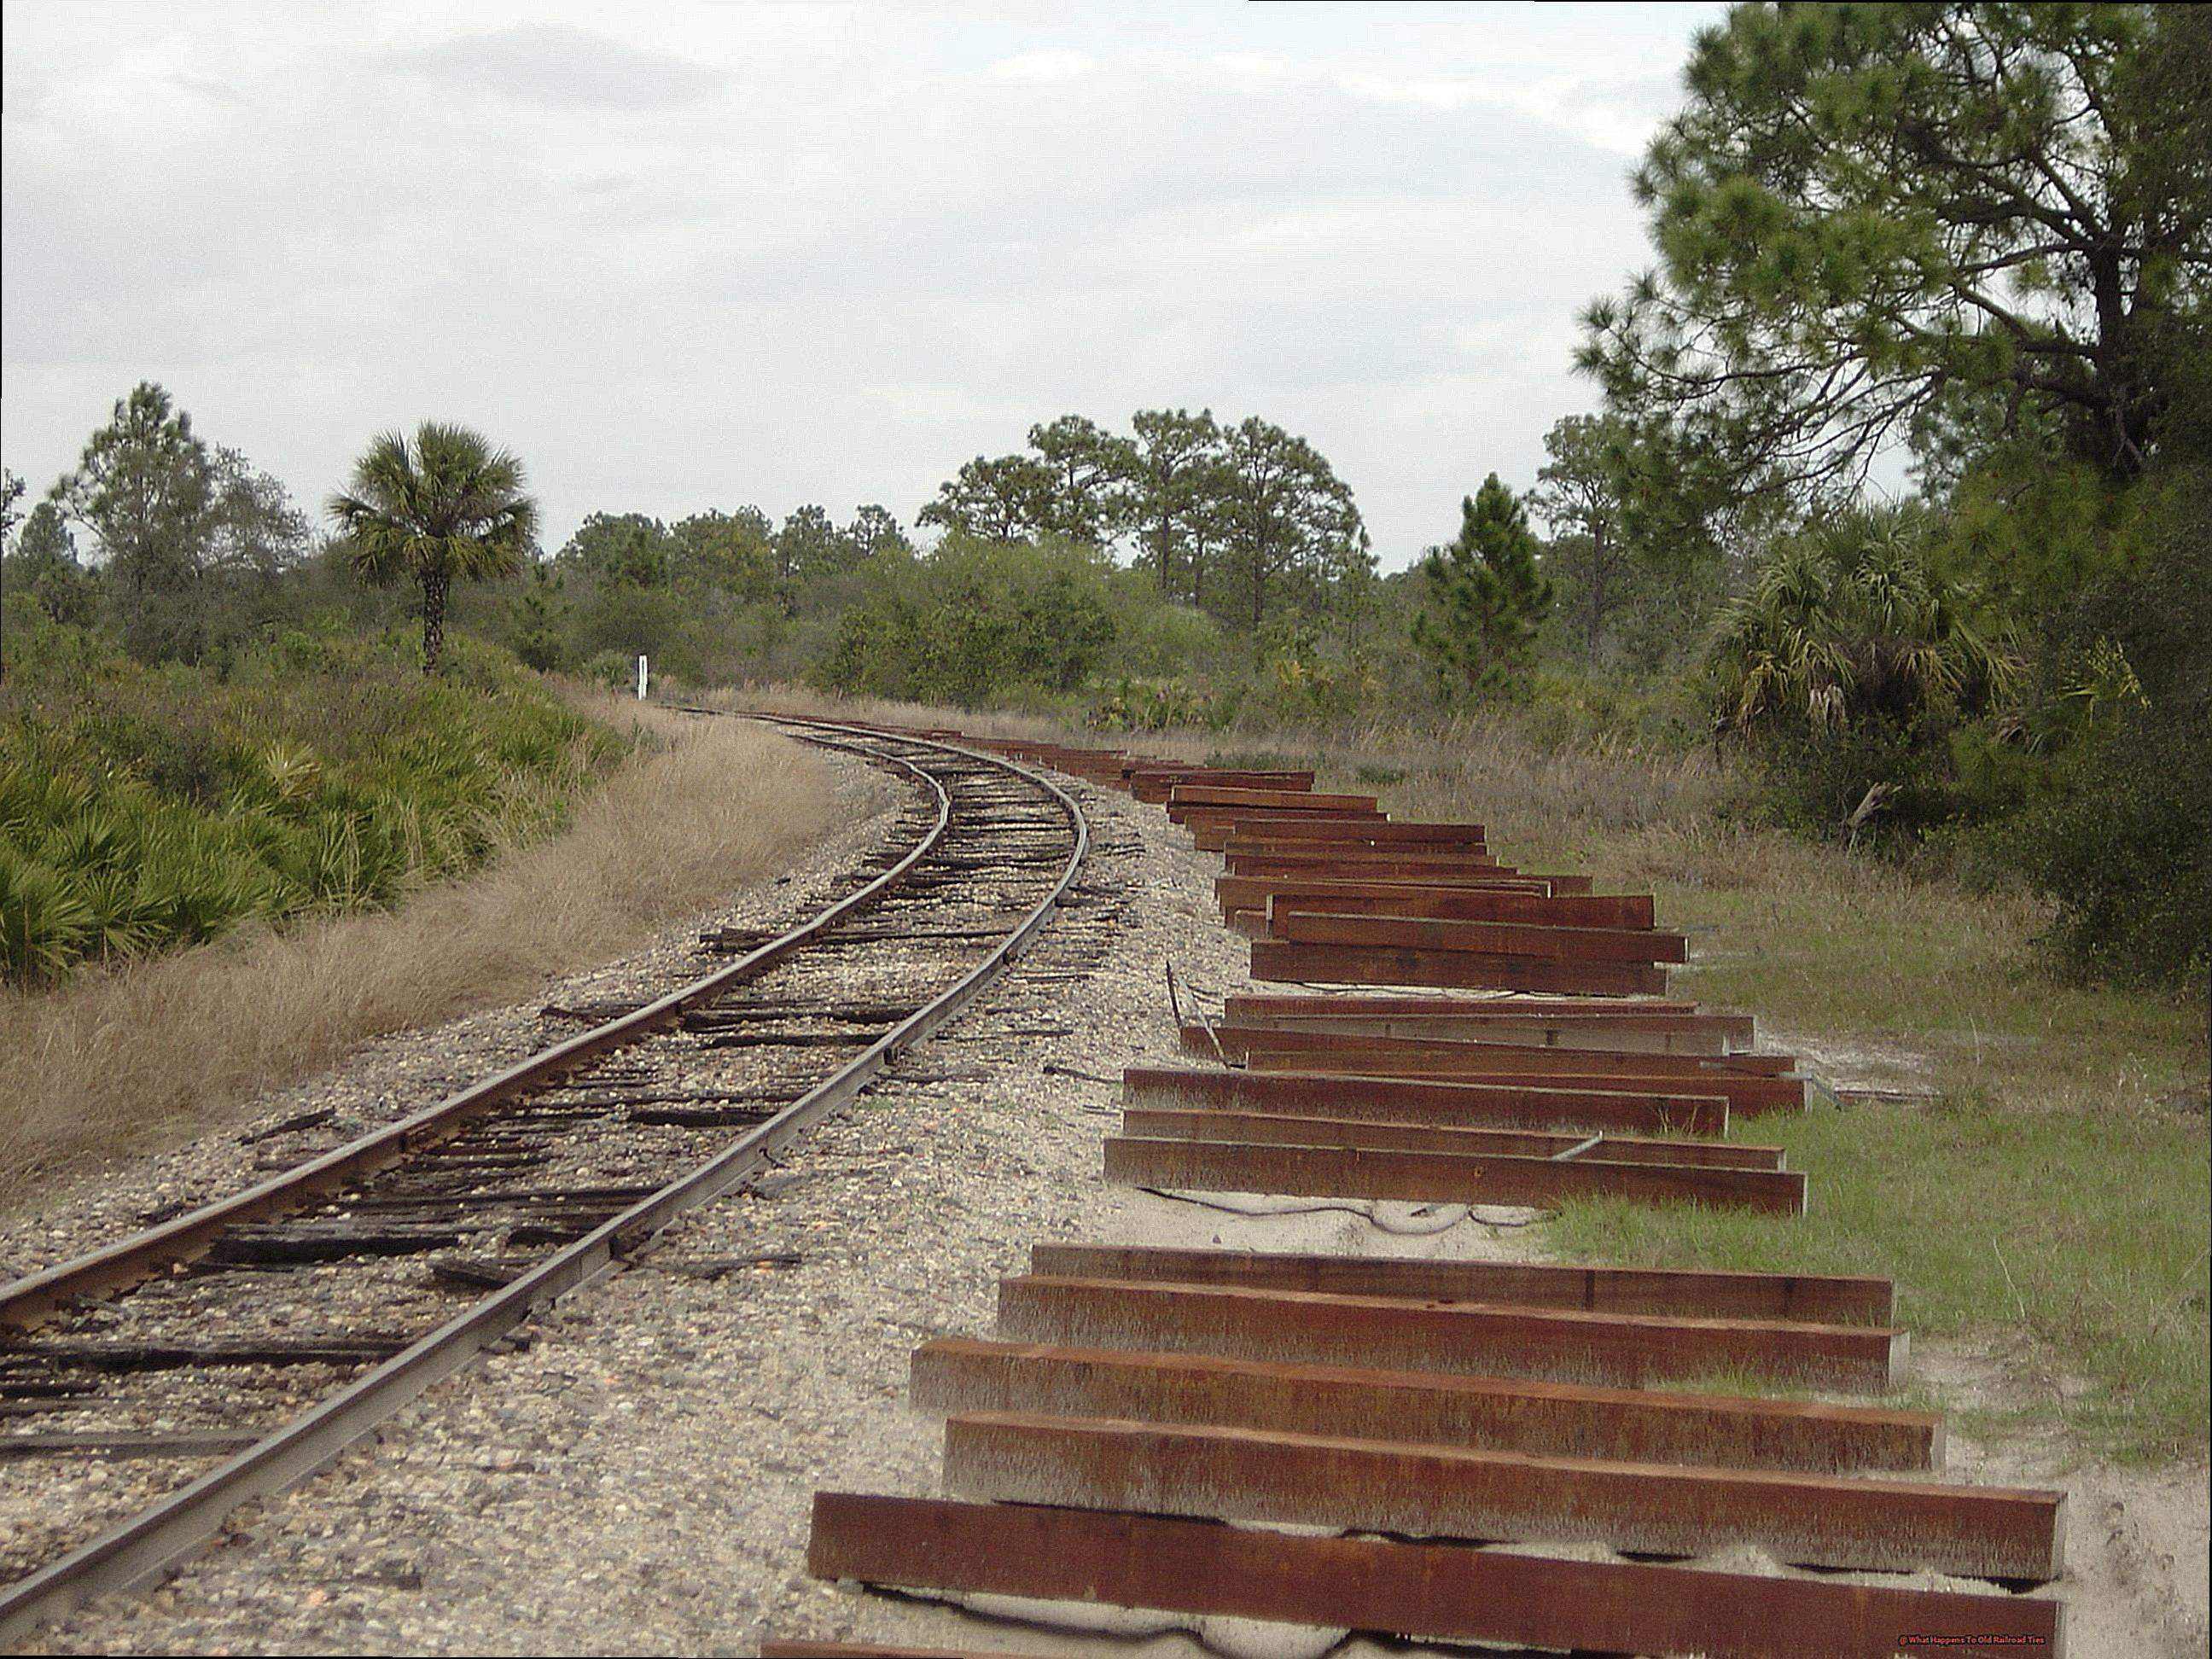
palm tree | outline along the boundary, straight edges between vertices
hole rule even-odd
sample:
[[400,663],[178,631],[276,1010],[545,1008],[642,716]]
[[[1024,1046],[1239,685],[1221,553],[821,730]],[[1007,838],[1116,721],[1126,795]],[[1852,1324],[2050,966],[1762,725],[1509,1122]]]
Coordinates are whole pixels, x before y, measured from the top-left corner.
[[411,450],[404,435],[396,431],[378,435],[355,468],[349,492],[331,495],[325,508],[348,540],[353,568],[365,580],[384,586],[406,578],[419,586],[422,598],[424,674],[434,674],[442,649],[444,612],[453,579],[479,580],[520,571],[537,527],[537,504],[523,490],[521,463],[509,452],[492,450],[483,436],[466,428],[426,422],[418,428]]
[[1981,597],[1969,584],[1940,572],[1925,520],[1900,509],[1847,514],[1783,545],[1761,568],[1749,592],[1724,609],[1707,659],[1718,695],[1720,728],[1749,732],[1796,728],[1826,732],[1868,719],[1883,720],[1903,731],[1926,725],[1939,728],[1998,707],[2016,694],[2021,670],[2007,632],[1985,633],[1975,623]]

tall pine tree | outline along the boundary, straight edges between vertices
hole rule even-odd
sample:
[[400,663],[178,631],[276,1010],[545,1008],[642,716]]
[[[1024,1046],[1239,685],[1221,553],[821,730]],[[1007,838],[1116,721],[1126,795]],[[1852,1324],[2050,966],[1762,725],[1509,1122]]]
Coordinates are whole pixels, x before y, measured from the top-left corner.
[[1421,565],[1432,605],[1413,618],[1414,643],[1432,659],[1443,676],[1460,678],[1471,691],[1510,695],[1522,689],[1535,635],[1553,601],[1553,586],[1537,567],[1538,542],[1528,525],[1525,508],[1493,471],[1474,498],[1463,498],[1462,527],[1454,543],[1429,550]]

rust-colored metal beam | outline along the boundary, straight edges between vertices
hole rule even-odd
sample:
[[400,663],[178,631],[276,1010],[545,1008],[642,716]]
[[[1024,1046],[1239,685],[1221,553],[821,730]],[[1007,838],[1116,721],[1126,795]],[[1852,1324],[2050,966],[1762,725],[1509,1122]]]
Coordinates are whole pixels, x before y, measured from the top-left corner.
[[1124,1280],[1157,1280],[1322,1293],[1535,1304],[1600,1311],[1686,1316],[1887,1325],[1894,1319],[1894,1286],[1885,1279],[1704,1269],[1677,1269],[1405,1257],[1355,1257],[1218,1249],[1042,1243],[1030,1247],[1031,1272],[1049,1276]]
[[1482,824],[1422,822],[1349,820],[1329,817],[1301,817],[1293,811],[1258,816],[1239,821],[1239,835],[1248,824],[1252,836],[1267,839],[1383,845],[1428,846],[1481,851],[1486,844],[1486,829]]
[[1476,855],[1449,849],[1428,850],[1419,847],[1368,846],[1348,842],[1305,848],[1267,846],[1242,851],[1222,846],[1225,873],[1316,875],[1340,879],[1389,879],[1421,881],[1496,873],[1510,875],[1529,873],[1493,860],[1486,854]]
[[[1176,806],[1170,809],[1170,822],[1182,826],[1190,831],[1194,847],[1200,851],[1224,851],[1233,836],[1254,822],[1247,809],[1218,809],[1198,806]],[[1335,857],[1338,849],[1358,850],[1363,843],[1328,842],[1283,842],[1285,851],[1310,847]],[[1383,813],[1348,810],[1331,815],[1346,823],[1381,826],[1388,822]],[[1455,854],[1472,870],[1498,867],[1496,860],[1477,849]]]
[[1509,1449],[1565,1456],[1833,1473],[1870,1468],[1923,1473],[1942,1467],[1944,1430],[1939,1415],[1815,1403],[1326,1365],[1279,1364],[1205,1355],[1138,1352],[947,1338],[927,1341],[912,1354],[909,1396],[915,1407],[939,1414],[988,1409],[1158,1423],[1196,1423],[1259,1430]]
[[998,1649],[918,1647],[902,1644],[895,1645],[785,1638],[768,1638],[759,1650],[763,1659],[1042,1659],[1042,1656]]
[[1611,995],[1658,994],[1666,990],[1666,970],[1658,967],[1625,963],[1479,955],[1469,952],[1312,945],[1269,939],[1253,941],[1250,976],[1261,981],[1362,985],[1424,985],[1450,988],[1486,988]]
[[1301,1053],[1364,1060],[1382,1058],[1434,1058],[1451,1063],[1526,1072],[1590,1070],[1692,1078],[1717,1075],[1784,1078],[1794,1072],[1795,1058],[1787,1054],[1745,1053],[1687,1054],[1586,1051],[1528,1053],[1529,1045],[1501,1042],[1480,1028],[1449,1036],[1397,1037],[1367,1032],[1338,1033],[1307,1026],[1249,1026],[1224,1020],[1210,1027],[1188,1025],[1181,1029],[1187,1052],[1237,1056],[1262,1052]]
[[1650,930],[1563,927],[1481,920],[1381,915],[1329,914],[1299,910],[1276,898],[1269,902],[1272,935],[1301,944],[1465,952],[1583,962],[1685,963],[1687,959],[1686,936]]
[[1343,1036],[1407,1038],[1434,1041],[1479,1041],[1555,1048],[1718,1057],[1733,1052],[1725,1036],[1714,1030],[1618,1027],[1607,1022],[1587,1019],[1550,1019],[1534,1014],[1522,1022],[1501,1019],[1469,1020],[1451,1013],[1428,1016],[1364,1013],[1347,998],[1345,1013],[1279,1018],[1232,1016],[1231,1023],[1249,1029],[1337,1033]]
[[1595,1154],[1565,1161],[1548,1157],[1474,1156],[1372,1147],[1109,1137],[1103,1143],[1105,1179],[1113,1183],[1156,1188],[1543,1207],[1581,1199],[1607,1198],[1652,1204],[1675,1203],[1800,1216],[1806,1212],[1807,1177],[1802,1172],[1601,1162]]
[[[1226,836],[1217,836],[1211,849],[1242,856],[1333,857],[1343,855],[1433,858],[1447,857],[1475,871],[1511,870],[1482,842],[1401,841],[1375,834],[1323,837],[1287,829],[1275,830],[1264,819],[1242,818],[1231,821]],[[1337,819],[1349,830],[1378,832],[1396,827],[1386,819]]]
[[1586,1562],[1443,1544],[1295,1535],[1182,1519],[1055,1508],[817,1492],[807,1565],[813,1575],[945,1591],[1002,1594],[1441,1638],[1644,1655],[1706,1655],[1708,1659],[1887,1659],[1899,1652],[1944,1659],[2008,1659],[2059,1653],[2063,1607],[2051,1599],[1999,1595],[1970,1595],[1615,1562]]
[[1539,874],[1502,865],[1470,871],[1394,873],[1387,870],[1331,868],[1331,860],[1319,855],[1297,854],[1261,856],[1240,854],[1225,860],[1225,873],[1215,878],[1216,897],[1226,907],[1263,907],[1267,892],[1285,884],[1321,883],[1425,891],[1442,890],[1583,896],[1591,895],[1594,881],[1590,877]]
[[1729,1109],[1724,1095],[1672,1091],[1681,1085],[1672,1079],[1659,1090],[1623,1089],[1604,1081],[1569,1087],[1549,1077],[1445,1079],[1348,1077],[1313,1072],[1132,1067],[1123,1071],[1124,1104],[1185,1109],[1250,1109],[1304,1115],[1356,1116],[1371,1121],[1476,1127],[1571,1127],[1589,1131],[1718,1136],[1726,1133]]
[[1347,1115],[1327,1117],[1281,1114],[1127,1108],[1121,1129],[1124,1137],[1328,1147],[1358,1147],[1490,1157],[1550,1159],[1565,1157],[1606,1163],[1771,1171],[1787,1167],[1782,1147],[1736,1142],[1585,1135],[1577,1131],[1538,1131],[1395,1122]]
[[1172,788],[1185,782],[1206,782],[1282,792],[1310,792],[1315,777],[1311,770],[1253,771],[1152,763],[1132,768],[1126,775],[1133,797],[1142,804],[1165,805]]
[[1267,901],[1277,891],[1300,893],[1369,892],[1413,896],[1445,892],[1472,896],[1491,895],[1534,899],[1547,899],[1553,892],[1548,878],[1493,872],[1477,877],[1434,882],[1417,878],[1370,879],[1347,878],[1222,875],[1215,878],[1215,894],[1225,920],[1240,909],[1258,909],[1263,916]]
[[1179,783],[1170,791],[1169,806],[1250,809],[1256,812],[1276,811],[1309,813],[1318,817],[1338,811],[1373,812],[1378,811],[1378,799],[1372,795],[1318,793],[1311,791],[1227,787],[1208,783]]
[[1232,994],[1224,1000],[1224,1017],[1239,1024],[1294,1026],[1315,1017],[1359,1014],[1457,1018],[1472,1024],[1487,1020],[1582,1021],[1622,1029],[1699,1030],[1722,1035],[1733,1043],[1747,1044],[1754,1039],[1754,1021],[1751,1015],[1701,1010],[1697,1003],[1677,1000],[1550,998],[1530,996],[1456,997],[1443,995]]
[[1607,1545],[1618,1550],[1695,1556],[1746,1544],[1791,1565],[2045,1582],[2063,1571],[2062,1492],[1582,1458],[1206,1425],[1137,1423],[1015,1413],[957,1413],[947,1421],[944,1470],[950,1492],[975,1498],[1484,1540]]
[[[1559,927],[1650,931],[1653,927],[1654,902],[1649,895],[1554,896],[1493,890],[1353,882],[1304,881],[1284,878],[1267,882],[1249,896],[1260,902],[1246,907],[1351,915],[1417,916]],[[1225,881],[1251,882],[1251,878],[1218,878],[1216,890]]]
[[1245,1049],[1246,1068],[1261,1073],[1287,1071],[1354,1077],[1515,1081],[1547,1088],[1609,1090],[1651,1094],[1682,1093],[1724,1097],[1735,1112],[1755,1115],[1770,1111],[1804,1109],[1802,1079],[1717,1069],[1692,1073],[1649,1066],[1600,1062],[1656,1061],[1679,1058],[1486,1044],[1477,1053],[1457,1054],[1370,1047],[1334,1053],[1279,1048],[1254,1043]]
[[1179,1284],[1095,1280],[1024,1274],[1000,1280],[999,1334],[1008,1340],[1089,1346],[1201,1352],[1286,1363],[1368,1365],[1630,1386],[1734,1373],[1844,1390],[1881,1392],[1896,1386],[1909,1348],[1905,1332],[1893,1328],[1618,1314],[1491,1304],[1448,1303]]

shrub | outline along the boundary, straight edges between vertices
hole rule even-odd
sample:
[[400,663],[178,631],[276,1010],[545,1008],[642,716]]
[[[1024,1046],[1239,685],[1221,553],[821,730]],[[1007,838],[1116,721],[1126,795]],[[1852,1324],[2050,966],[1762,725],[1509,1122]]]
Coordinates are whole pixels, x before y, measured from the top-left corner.
[[88,639],[68,649],[51,641],[0,693],[0,974],[11,981],[51,983],[80,963],[214,939],[248,920],[386,905],[422,885],[475,867],[495,849],[561,827],[569,798],[621,752],[614,736],[589,727],[502,655],[461,635],[450,641],[445,675],[424,681],[404,635],[366,641],[319,639],[290,631],[235,657],[228,669],[141,666]]

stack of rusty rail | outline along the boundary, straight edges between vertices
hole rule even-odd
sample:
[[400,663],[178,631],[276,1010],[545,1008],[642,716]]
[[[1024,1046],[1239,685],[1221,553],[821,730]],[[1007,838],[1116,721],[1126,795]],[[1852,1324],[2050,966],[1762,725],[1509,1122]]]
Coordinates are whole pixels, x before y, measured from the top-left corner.
[[[1641,1654],[1778,1656],[2056,1652],[2063,1605],[2020,1590],[2062,1572],[2063,1493],[1943,1484],[1941,1419],[1848,1401],[1898,1387],[1908,1350],[1887,1279],[1056,1244],[1034,1246],[1030,1273],[1001,1280],[996,1340],[938,1339],[913,1355],[914,1401],[945,1416],[945,1500],[817,1492],[809,1559],[813,1573],[938,1592],[1056,1599],[1433,1638]],[[1218,889],[1226,919],[1254,936],[1254,978],[1490,990],[1492,996],[1238,995],[1182,1038],[1209,1066],[1127,1069],[1121,1132],[1105,1145],[1108,1178],[1157,1188],[1539,1206],[1589,1194],[1802,1212],[1805,1185],[1774,1147],[1721,1140],[1732,1116],[1802,1107],[1788,1057],[1752,1054],[1750,1021],[1664,997],[1663,963],[1681,959],[1680,937],[1654,931],[1649,897],[1595,896],[1585,879],[1525,875],[1492,861],[1476,826],[1391,825],[1370,798],[1321,795],[1284,778],[1144,781],[1143,762],[1102,755],[1078,772],[1148,792],[1231,863]],[[1736,1378],[1820,1397],[1778,1400],[1718,1391]],[[787,1644],[767,1653],[891,1652],[860,1645]],[[1923,1574],[1918,1582],[1844,1581],[1837,1572]]]
[[1595,894],[1589,877],[1529,873],[1495,859],[1480,823],[1392,823],[1374,797],[1203,783],[1174,785],[1167,811],[1225,861],[1216,887],[1225,922],[1249,937],[1255,980],[1423,988],[1428,994],[1231,996],[1220,1021],[1185,1027],[1185,1050],[1224,1069],[1133,1071],[1125,1080],[1125,1131],[1105,1148],[1109,1178],[1145,1187],[1352,1198],[1551,1206],[1572,1197],[1607,1196],[1803,1212],[1807,1184],[1776,1146],[1717,1143],[1731,1116],[1802,1108],[1805,1091],[1790,1055],[1753,1053],[1751,1020],[1666,997],[1666,965],[1687,960],[1686,937],[1656,929],[1651,896]]

